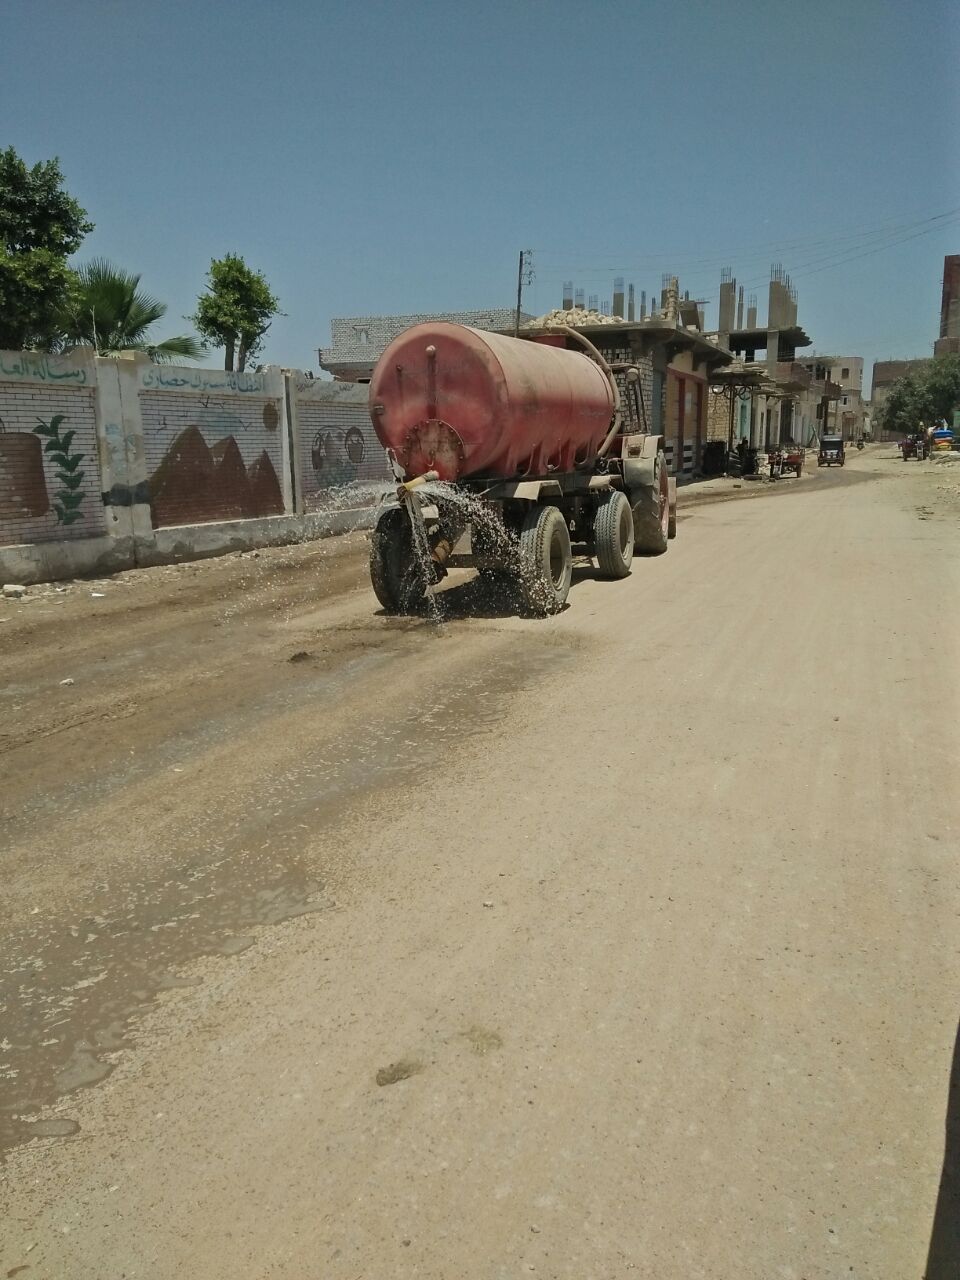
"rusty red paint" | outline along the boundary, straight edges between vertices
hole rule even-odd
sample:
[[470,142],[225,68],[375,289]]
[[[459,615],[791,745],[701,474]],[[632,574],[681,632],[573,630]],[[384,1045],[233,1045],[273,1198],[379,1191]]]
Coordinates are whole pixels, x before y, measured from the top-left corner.
[[384,447],[394,450],[408,477],[435,469],[445,481],[480,475],[502,477],[572,470],[575,465],[592,459],[611,426],[614,406],[612,390],[605,374],[586,355],[554,346],[490,333],[445,321],[412,326],[391,343],[377,363],[370,385],[370,411],[376,433]]

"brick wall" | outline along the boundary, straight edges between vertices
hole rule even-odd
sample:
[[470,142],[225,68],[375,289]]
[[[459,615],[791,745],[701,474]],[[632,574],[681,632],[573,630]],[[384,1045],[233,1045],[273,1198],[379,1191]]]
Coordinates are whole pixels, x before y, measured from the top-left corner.
[[96,429],[96,393],[84,361],[0,352],[0,546],[89,538],[104,534],[105,522]]
[[[331,347],[319,349],[320,366],[343,377],[351,376],[346,366],[353,366],[352,377],[369,378],[373,365],[392,340],[411,326],[427,322],[451,322],[491,331],[511,330],[515,322],[515,308],[489,308],[491,309],[443,313],[417,313],[393,316],[367,316],[334,318],[331,322]],[[534,318],[522,311],[521,324]]]
[[370,501],[375,489],[393,479],[385,453],[374,432],[368,409],[368,390],[366,386],[305,380],[296,390],[295,411],[297,430],[297,464],[303,509],[311,513],[331,506],[331,490],[346,485],[364,487],[362,492],[337,498],[339,504],[349,500]]
[[727,394],[714,394],[707,388],[707,412],[706,439],[726,442],[728,438],[730,418],[730,402]]
[[654,429],[653,420],[653,373],[652,362],[649,356],[636,360],[628,344],[620,347],[603,344],[602,349],[603,356],[611,365],[628,364],[636,367],[640,375],[639,385],[642,393],[646,424],[644,420],[643,412],[638,416],[635,408],[633,395],[627,382],[626,371],[618,371],[615,376],[620,393],[626,429],[638,431]]
[[[232,394],[227,377],[219,375],[223,390],[214,385],[205,393],[192,394],[180,389],[141,389],[139,396],[152,525],[156,528],[278,515],[284,512],[283,481],[282,400],[257,392],[257,384],[242,394]],[[166,369],[161,377],[170,382],[179,371]],[[216,384],[216,374],[206,380]],[[152,370],[145,375],[156,380]]]

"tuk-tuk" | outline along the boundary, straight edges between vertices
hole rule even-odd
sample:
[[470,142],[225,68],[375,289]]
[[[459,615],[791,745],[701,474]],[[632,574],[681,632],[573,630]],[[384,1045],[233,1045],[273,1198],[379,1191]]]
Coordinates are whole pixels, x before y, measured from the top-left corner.
[[844,442],[842,436],[822,436],[818,456],[818,466],[840,465],[842,468],[845,464]]

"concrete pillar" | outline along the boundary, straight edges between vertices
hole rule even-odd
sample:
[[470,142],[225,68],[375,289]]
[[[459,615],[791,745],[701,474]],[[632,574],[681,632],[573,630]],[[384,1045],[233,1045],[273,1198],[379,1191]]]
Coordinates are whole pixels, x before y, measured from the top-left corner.
[[721,282],[720,289],[719,312],[718,328],[721,334],[729,335],[734,326],[734,312],[736,284],[735,280]]
[[624,281],[623,277],[617,277],[614,282],[614,287],[612,307],[612,312],[615,317],[624,318]]

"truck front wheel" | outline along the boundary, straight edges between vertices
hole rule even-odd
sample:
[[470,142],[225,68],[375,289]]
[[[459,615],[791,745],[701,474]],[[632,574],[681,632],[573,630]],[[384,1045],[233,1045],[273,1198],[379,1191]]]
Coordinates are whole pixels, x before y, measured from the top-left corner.
[[392,614],[413,612],[426,590],[426,577],[414,552],[412,530],[406,513],[397,507],[383,513],[373,531],[370,558],[370,576],[375,595],[385,611]]
[[622,491],[612,490],[602,495],[594,518],[593,527],[594,550],[600,572],[606,577],[614,579],[624,578],[629,574],[634,552],[635,531],[632,511],[629,501]]
[[558,612],[566,601],[572,581],[572,551],[567,523],[561,511],[552,506],[534,506],[524,516],[519,532],[520,587],[524,605],[531,614],[542,617]]

